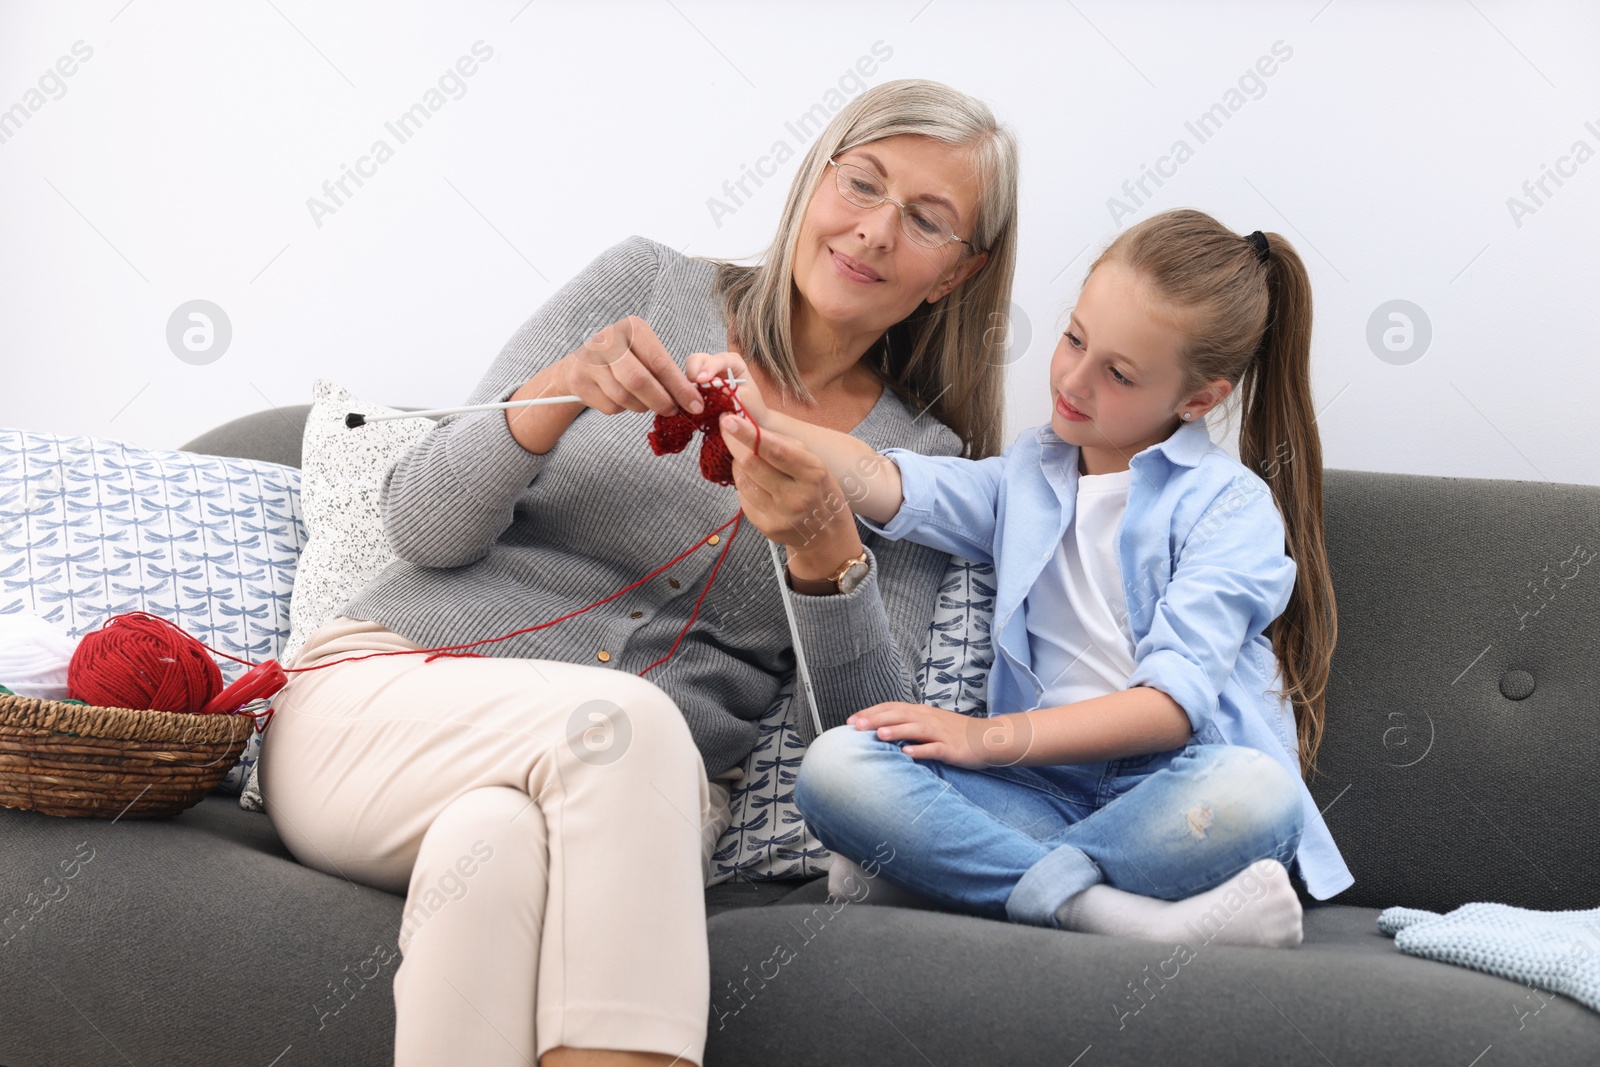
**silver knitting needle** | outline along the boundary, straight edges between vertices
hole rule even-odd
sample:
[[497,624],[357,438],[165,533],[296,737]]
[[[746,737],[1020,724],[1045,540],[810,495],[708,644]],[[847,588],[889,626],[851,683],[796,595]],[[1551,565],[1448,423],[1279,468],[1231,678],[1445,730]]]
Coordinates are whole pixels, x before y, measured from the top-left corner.
[[[560,403],[583,402],[579,396],[573,395],[558,396],[426,410],[367,416],[357,412],[348,413],[344,423],[350,428],[357,428],[367,423],[402,418],[437,417],[451,414],[485,410],[503,409]],[[744,384],[748,379],[732,378],[726,380],[727,384]],[[707,384],[724,381],[719,377],[710,380]]]
[[769,540],[768,544],[777,579],[777,583],[790,631],[796,659],[798,689],[805,695],[810,711],[816,737],[820,737],[824,731],[814,693],[788,585],[784,577],[785,565],[780,555],[776,542]]

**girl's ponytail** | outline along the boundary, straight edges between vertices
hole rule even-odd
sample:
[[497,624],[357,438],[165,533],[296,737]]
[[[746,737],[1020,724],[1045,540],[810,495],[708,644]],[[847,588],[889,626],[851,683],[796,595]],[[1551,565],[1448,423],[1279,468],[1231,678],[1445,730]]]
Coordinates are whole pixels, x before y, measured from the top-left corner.
[[1266,481],[1285,524],[1287,552],[1297,565],[1296,583],[1286,609],[1268,629],[1282,677],[1282,695],[1294,705],[1302,769],[1312,774],[1325,723],[1325,698],[1337,628],[1334,595],[1324,538],[1321,446],[1311,399],[1309,367],[1312,308],[1309,279],[1301,258],[1280,234],[1242,237],[1203,212],[1182,209],[1151,216],[1120,234],[1092,265],[1089,273],[1108,260],[1126,265],[1147,281],[1156,296],[1180,313],[1187,340],[1185,394],[1220,378],[1236,386],[1242,418],[1238,440],[1241,461]]
[[1336,608],[1325,543],[1322,452],[1311,399],[1310,354],[1312,308],[1309,278],[1300,257],[1279,234],[1266,234],[1268,317],[1261,339],[1238,382],[1242,417],[1238,442],[1241,461],[1267,481],[1286,528],[1287,551],[1298,567],[1295,586],[1285,612],[1271,625],[1271,639],[1284,681],[1283,692],[1295,705],[1302,766],[1312,772],[1325,723],[1325,695],[1337,631]]

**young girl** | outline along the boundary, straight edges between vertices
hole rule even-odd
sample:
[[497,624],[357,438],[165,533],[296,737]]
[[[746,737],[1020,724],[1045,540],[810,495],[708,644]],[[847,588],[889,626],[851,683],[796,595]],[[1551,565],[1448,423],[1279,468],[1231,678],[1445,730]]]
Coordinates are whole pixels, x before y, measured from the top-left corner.
[[[951,908],[1016,922],[1143,938],[1291,947],[1301,940],[1301,905],[1285,865],[1293,865],[1310,896],[1325,900],[1354,882],[1300,774],[1315,763],[1336,626],[1324,544],[1320,447],[1309,383],[1310,290],[1302,260],[1279,234],[1239,236],[1200,211],[1159,214],[1122,232],[1094,263],[1050,365],[1051,423],[1022,432],[1002,455],[977,461],[890,448],[880,456],[852,437],[783,417],[747,385],[738,394],[756,423],[802,438],[822,458],[865,527],[996,566],[995,655],[987,719],[901,702],[866,707],[810,744],[796,784],[795,801],[816,836],[842,861],[874,862],[888,882]],[[1211,441],[1205,416],[1237,390],[1242,410],[1239,462]],[[728,415],[723,424],[738,476],[762,480],[754,426]],[[690,378],[746,372],[736,353],[690,356]]]

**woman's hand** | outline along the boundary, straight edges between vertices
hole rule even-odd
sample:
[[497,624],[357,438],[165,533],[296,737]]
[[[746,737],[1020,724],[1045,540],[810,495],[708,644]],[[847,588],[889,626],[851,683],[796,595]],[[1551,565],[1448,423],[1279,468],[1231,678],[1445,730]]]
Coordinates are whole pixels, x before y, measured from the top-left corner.
[[727,351],[719,353],[693,353],[685,360],[685,374],[694,383],[707,383],[717,376],[725,380],[735,378],[744,379],[735,389],[738,400],[763,431],[763,442],[769,423],[769,410],[763,397],[750,375],[748,365],[738,352]]
[[858,711],[845,721],[860,730],[873,729],[879,739],[887,741],[911,740],[923,743],[903,746],[902,751],[913,758],[938,760],[951,765],[974,769],[1015,764],[1020,757],[1014,753],[1019,741],[1016,726],[1027,732],[1025,724],[1005,721],[1014,717],[1005,715],[995,719],[963,715],[932,706],[897,702],[886,702]]
[[526,450],[537,455],[549,452],[581,411],[580,404],[610,415],[625,410],[671,416],[681,410],[698,415],[705,406],[700,392],[667,352],[646,321],[636,316],[629,316],[596,332],[582,346],[538,372],[507,399],[514,400],[535,399],[548,396],[577,395],[578,403],[507,409],[506,418],[513,436]]
[[637,412],[651,411],[669,416],[682,410],[697,414],[703,407],[699,390],[682,371],[646,322],[637,316],[629,316],[595,333],[588,341],[558,362],[563,393],[576,394],[586,405],[608,415],[625,410]]
[[749,419],[731,413],[722,415],[721,430],[731,456],[734,480],[745,515],[771,540],[788,546],[791,567],[798,577],[811,578],[829,572],[861,551],[860,537],[847,501],[831,471],[804,442],[762,425],[758,453],[756,429]]

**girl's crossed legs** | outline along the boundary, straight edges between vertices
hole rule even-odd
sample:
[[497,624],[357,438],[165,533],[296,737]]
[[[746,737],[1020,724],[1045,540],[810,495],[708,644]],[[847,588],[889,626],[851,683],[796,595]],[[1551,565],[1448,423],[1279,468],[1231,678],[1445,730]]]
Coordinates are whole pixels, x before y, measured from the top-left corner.
[[1027,765],[970,769],[905,755],[901,742],[882,741],[871,731],[845,726],[828,731],[810,745],[796,782],[795,801],[822,844],[852,861],[872,863],[891,884],[938,903],[969,913],[1027,924],[1164,939],[1182,933],[1246,944],[1298,944],[1300,907],[1284,869],[1297,851],[1304,819],[1297,783],[1275,760],[1251,748],[1192,743],[1164,767],[1121,784],[1110,801],[1068,792]]

